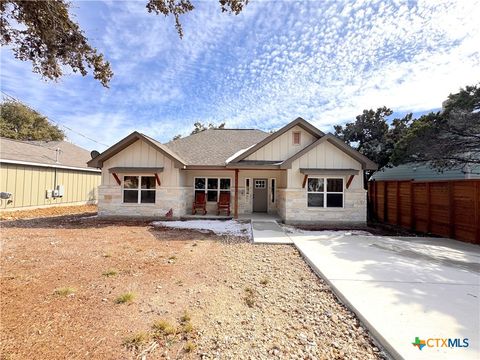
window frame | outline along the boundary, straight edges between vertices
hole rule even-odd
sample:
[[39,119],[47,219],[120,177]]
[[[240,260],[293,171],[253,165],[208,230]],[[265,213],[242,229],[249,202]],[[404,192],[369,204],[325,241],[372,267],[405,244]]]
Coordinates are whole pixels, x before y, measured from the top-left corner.
[[277,184],[276,178],[270,178],[270,184],[269,182],[270,188],[269,186],[270,196],[270,200],[271,204],[275,204],[276,200],[276,196]]
[[250,195],[251,178],[245,178],[245,183],[246,195]]
[[[193,184],[194,194],[198,191],[204,191],[206,198],[207,203],[217,203],[221,192],[229,192],[231,195],[232,187],[232,178],[230,177],[217,177],[199,176],[195,176],[193,180]],[[208,180],[210,179],[216,179],[217,181],[217,189],[208,189]],[[203,189],[197,189],[196,186],[196,179],[205,179],[205,188]],[[217,200],[215,201],[209,201],[208,198],[208,191],[217,191]],[[222,180],[229,180],[230,185],[228,189],[221,189],[220,181]]]
[[[301,145],[301,131],[293,131],[292,134],[292,144],[295,146],[297,146]],[[298,143],[295,142],[295,137],[298,133]]]
[[[133,205],[155,205],[157,198],[156,194],[157,186],[157,181],[154,175],[123,175],[122,182],[122,204]],[[141,202],[142,191],[146,192],[149,191],[155,191],[155,202]],[[142,177],[153,177],[155,186],[151,189],[142,189]],[[136,177],[138,180],[138,184],[137,188],[125,188],[125,177]],[[125,202],[125,191],[137,191],[137,202]]]
[[[307,209],[343,209],[345,206],[345,177],[335,177],[313,176],[308,175],[306,186],[307,196]],[[308,206],[308,193],[317,194],[323,194],[323,207],[317,206]],[[342,207],[327,206],[327,194],[342,194]],[[308,179],[319,179],[323,180],[324,187],[323,191],[308,191]],[[342,180],[342,192],[328,191],[328,180]]]

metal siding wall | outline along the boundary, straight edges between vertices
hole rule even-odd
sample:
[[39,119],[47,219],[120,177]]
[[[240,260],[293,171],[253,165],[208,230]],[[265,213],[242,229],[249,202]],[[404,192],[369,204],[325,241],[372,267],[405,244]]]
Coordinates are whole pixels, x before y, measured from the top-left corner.
[[96,200],[96,188],[100,185],[101,177],[100,173],[86,172],[77,170],[57,169],[57,185],[63,185],[65,189],[64,197],[55,199],[46,199],[46,190],[52,190],[54,187],[55,169],[51,168],[35,167],[11,164],[1,164],[0,171],[0,191],[5,191],[13,193],[12,199],[12,203],[7,205],[7,201],[3,199],[0,203],[0,209],[12,209],[24,207],[31,207],[49,205],[53,205],[92,201]]

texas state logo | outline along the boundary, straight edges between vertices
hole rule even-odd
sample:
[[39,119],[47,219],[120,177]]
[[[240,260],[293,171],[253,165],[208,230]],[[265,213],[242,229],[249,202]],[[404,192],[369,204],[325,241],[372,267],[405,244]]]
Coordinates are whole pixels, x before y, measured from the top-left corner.
[[415,341],[411,344],[421,350],[425,347],[430,348],[435,348],[433,347],[439,348],[443,347],[452,348],[467,348],[469,345],[469,339],[465,338],[461,339],[462,338],[429,338],[425,340],[420,339],[419,337],[415,337]]
[[415,346],[418,347],[419,351],[420,349],[421,351],[426,344],[425,340],[420,340],[419,337],[416,337],[415,340],[416,341],[412,343],[414,347]]

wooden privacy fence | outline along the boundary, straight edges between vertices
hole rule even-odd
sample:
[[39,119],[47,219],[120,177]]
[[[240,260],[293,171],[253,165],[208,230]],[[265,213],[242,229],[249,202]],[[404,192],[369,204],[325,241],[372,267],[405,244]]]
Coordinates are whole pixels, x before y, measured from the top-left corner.
[[368,185],[368,196],[370,209],[377,220],[410,229],[414,231],[434,234],[473,243],[480,244],[480,180],[417,181],[405,180],[407,181],[371,181]]

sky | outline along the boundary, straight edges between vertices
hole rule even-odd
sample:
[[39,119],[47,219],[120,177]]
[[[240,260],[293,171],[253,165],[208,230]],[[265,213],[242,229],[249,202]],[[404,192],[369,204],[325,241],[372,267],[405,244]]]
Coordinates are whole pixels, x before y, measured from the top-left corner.
[[351,121],[365,109],[388,106],[399,116],[409,112],[420,114],[438,109],[449,94],[480,81],[480,0],[383,1],[271,1],[251,0],[240,15],[221,13],[218,1],[192,1],[197,9],[181,18],[185,35],[181,40],[175,30],[173,18],[147,13],[146,0],[126,1],[73,1],[71,12],[92,44],[110,61],[114,76],[107,90],[90,75],[83,77],[66,69],[67,75],[57,82],[47,81],[32,72],[30,63],[16,60],[8,48],[1,48],[1,89],[57,122],[73,130],[65,130],[69,140],[88,149],[102,151],[135,130],[167,143],[176,134],[188,135],[196,121],[218,124],[224,122],[228,128],[259,128],[267,131],[279,128],[300,116],[324,131],[333,131],[333,126]]

